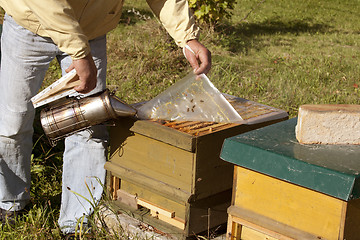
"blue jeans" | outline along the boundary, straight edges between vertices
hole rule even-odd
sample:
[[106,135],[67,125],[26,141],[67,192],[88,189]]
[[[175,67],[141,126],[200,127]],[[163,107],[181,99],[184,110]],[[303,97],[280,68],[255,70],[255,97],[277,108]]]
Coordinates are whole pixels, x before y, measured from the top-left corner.
[[[54,58],[58,60],[63,71],[71,64],[72,60],[68,55],[60,51],[50,38],[45,38],[37,35],[16,24],[12,18],[6,15],[4,21],[1,42],[2,57],[0,79],[0,208],[17,211],[23,209],[30,199],[30,163],[32,148],[33,123],[35,111],[30,100],[39,90],[50,63]],[[87,200],[97,204],[103,193],[102,185],[105,180],[105,171],[104,166],[107,154],[108,133],[105,126],[93,126],[90,130],[78,133],[66,138],[63,160],[62,199],[60,211],[59,224],[64,233],[74,232],[74,228],[79,218],[92,214],[92,206]],[[104,36],[90,41],[91,52],[98,70],[98,82],[96,88],[90,94],[103,90],[106,86],[106,37]]]

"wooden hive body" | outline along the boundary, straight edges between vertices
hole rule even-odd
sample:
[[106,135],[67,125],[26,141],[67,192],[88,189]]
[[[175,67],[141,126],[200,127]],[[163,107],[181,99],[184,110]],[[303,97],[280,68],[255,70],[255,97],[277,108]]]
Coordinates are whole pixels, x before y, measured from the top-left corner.
[[227,239],[337,239],[359,239],[360,205],[360,191],[359,178],[360,166],[359,162],[360,150],[357,145],[307,145],[299,144],[295,137],[296,118],[226,139],[221,153],[221,158],[228,162],[235,164],[233,193],[231,206],[227,209],[229,214],[227,235]]
[[[144,220],[165,232],[173,232],[180,239],[203,232],[210,228],[225,224],[227,219],[226,209],[230,205],[233,173],[233,165],[221,160],[219,157],[222,145],[225,138],[242,133],[283,120],[287,119],[287,112],[238,98],[232,98],[235,108],[243,118],[249,120],[246,124],[195,122],[176,122],[120,119],[111,131],[111,144],[110,161],[104,166],[108,171],[108,185],[115,199],[119,199],[119,189],[150,204],[149,210],[153,210],[152,216],[143,216]],[[125,208],[124,201],[116,200],[117,205]],[[157,209],[162,209],[170,215],[162,214]],[[134,215],[138,210],[134,209]]]

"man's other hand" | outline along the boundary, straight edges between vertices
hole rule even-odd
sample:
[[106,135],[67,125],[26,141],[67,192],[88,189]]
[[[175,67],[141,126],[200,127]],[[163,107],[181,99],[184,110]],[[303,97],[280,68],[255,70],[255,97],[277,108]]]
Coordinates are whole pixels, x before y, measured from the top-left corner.
[[89,92],[95,88],[97,83],[97,69],[90,53],[85,58],[74,60],[73,59],[73,63],[70,66],[66,71],[68,72],[75,68],[80,80],[80,84],[73,88],[78,92],[84,94]]
[[187,42],[187,45],[191,48],[194,53],[192,53],[189,49],[185,48],[185,55],[190,64],[194,70],[194,73],[198,75],[202,74],[202,73],[206,74],[210,71],[211,65],[211,55],[210,51],[197,40],[194,39]]

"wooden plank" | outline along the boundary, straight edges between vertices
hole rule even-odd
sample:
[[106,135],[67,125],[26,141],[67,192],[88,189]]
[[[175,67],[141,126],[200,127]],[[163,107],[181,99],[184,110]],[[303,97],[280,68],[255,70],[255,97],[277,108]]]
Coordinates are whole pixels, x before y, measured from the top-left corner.
[[241,235],[242,225],[237,223],[234,220],[233,222],[233,217],[230,213],[228,216],[227,230],[226,235],[226,240],[239,240],[241,239]]
[[170,218],[174,218],[175,216],[175,212],[164,208],[148,201],[144,199],[138,198],[137,199],[137,204],[146,208],[150,209],[150,210],[167,217]]
[[223,127],[224,128],[233,127],[231,126],[236,126],[236,125],[220,123],[216,124],[213,124],[209,126],[203,127],[201,129],[193,128],[189,128],[189,133],[191,134],[195,134],[193,133],[199,132],[208,131],[208,133],[212,133],[215,129]]
[[132,209],[137,209],[138,207],[138,205],[137,200],[135,195],[130,194],[125,191],[121,189],[116,190],[117,196],[116,200],[117,200],[124,204],[128,206]]
[[233,165],[220,159],[220,155],[224,140],[227,138],[272,124],[278,121],[281,121],[285,119],[281,119],[279,120],[264,122],[259,124],[247,125],[238,125],[205,135],[200,136],[197,138],[196,153],[196,167],[194,173],[196,174],[194,180],[195,187],[198,198],[203,198],[232,188],[233,180]]
[[233,127],[237,126],[234,124],[227,124],[225,125],[211,126],[197,130],[199,131],[195,133],[198,135],[202,135],[209,134],[215,132],[220,131],[227,128]]
[[177,240],[186,240],[186,237],[183,230],[157,218],[154,218],[146,208],[141,208],[136,210],[130,209],[125,205],[118,201],[113,201],[115,202],[110,202],[112,209],[128,215],[140,221],[153,227],[154,227],[154,231],[162,234],[165,236],[170,236],[167,234],[172,234],[170,235],[174,237],[175,236]]
[[149,177],[136,171],[122,167],[122,166],[115,164],[111,162],[107,162],[104,166],[106,170],[111,171],[112,175],[113,175],[121,179],[122,184],[123,186],[123,180],[125,180],[141,186],[144,188],[152,189],[150,190],[169,199],[173,200],[177,202],[182,203],[188,202],[189,198],[191,198],[191,193],[185,191],[181,189],[175,187],[168,184]]
[[185,219],[184,221],[183,219],[176,217],[177,216],[171,218],[167,216],[163,215],[156,211],[151,210],[151,215],[156,218],[174,226],[180,229],[184,230],[186,225]]
[[[249,223],[247,226],[257,226],[262,229],[267,229],[273,232],[279,233],[290,238],[298,239],[317,240],[319,236],[308,233],[285,224],[264,216],[260,214],[247,210],[249,209],[242,208],[235,206],[230,206],[228,209],[228,214],[237,219],[242,219],[242,224]],[[240,222],[240,220],[237,221]]]
[[121,188],[125,191],[140,198],[162,207],[166,209],[170,209],[176,213],[176,216],[182,219],[186,219],[186,208],[189,204],[185,202],[180,202],[179,199],[173,199],[169,198],[166,196],[164,196],[163,192],[157,192],[152,189],[145,186],[141,184],[140,185],[124,180],[122,180]]
[[[234,206],[230,206],[228,209],[228,213],[239,223],[244,224],[242,225],[248,226],[266,233],[265,229],[271,232],[274,232],[285,236],[289,238],[298,239],[317,240],[319,236],[308,233],[285,224],[259,214],[246,209]],[[272,236],[276,237],[275,235]]]
[[231,189],[227,190],[227,191],[211,195],[211,196],[201,199],[194,199],[190,201],[189,218],[185,218],[188,222],[189,227],[188,229],[189,233],[195,233],[195,234],[203,232],[208,231],[208,229],[216,228],[220,226],[225,230],[228,217],[226,210],[230,205],[231,193]]
[[[345,230],[345,226],[347,211],[347,206],[348,206],[347,202],[344,202],[343,205],[341,215],[340,228],[339,235],[338,239],[344,239]],[[350,237],[349,239],[351,239]]]
[[112,183],[112,199],[117,199],[117,191],[120,187],[120,179],[115,176],[113,176],[111,177]]
[[359,231],[360,215],[360,199],[355,199],[357,200],[352,200],[347,203],[347,207],[345,208],[346,214],[343,219],[344,221],[344,227],[343,236],[340,235],[339,239],[360,239]]
[[188,122],[186,121],[167,121],[162,125],[169,127],[176,127],[176,126],[185,122]]
[[132,131],[157,140],[188,151],[193,152],[195,151],[195,140],[193,136],[189,134],[164,126],[158,123],[146,120],[137,120],[133,125],[130,130]]
[[240,239],[245,240],[261,240],[265,239],[270,240],[274,240],[278,239],[285,240],[296,240],[293,238],[291,238],[283,235],[271,230],[257,225],[240,218],[235,216],[232,216],[232,221],[242,226],[241,229],[241,235]]
[[273,107],[265,105],[255,102],[241,98],[225,94],[223,94],[230,103],[234,108],[247,123],[248,124],[252,124],[270,121],[278,119],[287,118],[288,114],[283,110],[277,109]]
[[125,140],[121,149],[121,154],[113,154],[110,159],[112,163],[144,175],[148,177],[187,192],[191,192],[193,189],[193,168],[194,154],[184,150],[136,133],[132,136],[130,136]]
[[235,168],[237,172],[235,200],[234,205],[242,209],[244,209],[286,225],[325,239],[338,239],[341,225],[341,219],[344,201],[312,190],[308,189],[243,168],[236,166]]
[[197,138],[195,167],[194,174],[194,184],[197,198],[201,199],[227,190],[232,188],[233,169],[233,165],[220,159],[219,155],[220,155],[222,144],[225,138],[238,134],[240,129],[246,128],[237,126],[232,128],[224,129],[223,131],[215,132]]
[[203,123],[204,122],[196,121],[189,121],[176,125],[175,129],[176,128],[177,129],[181,128],[185,128],[191,126]]
[[244,226],[243,225],[242,230],[241,239],[244,240],[269,240],[288,239],[290,238],[284,238],[280,236],[277,238],[275,238],[267,234],[262,233],[251,228]]

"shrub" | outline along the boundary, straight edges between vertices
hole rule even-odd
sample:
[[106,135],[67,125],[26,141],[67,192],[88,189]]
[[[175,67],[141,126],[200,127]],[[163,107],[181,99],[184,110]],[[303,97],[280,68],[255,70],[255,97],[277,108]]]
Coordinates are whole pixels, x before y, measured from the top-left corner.
[[236,0],[189,0],[189,7],[193,10],[194,14],[201,24],[202,23],[206,23],[215,24],[227,18],[227,19],[231,18],[232,13],[231,10],[233,10],[236,2]]

